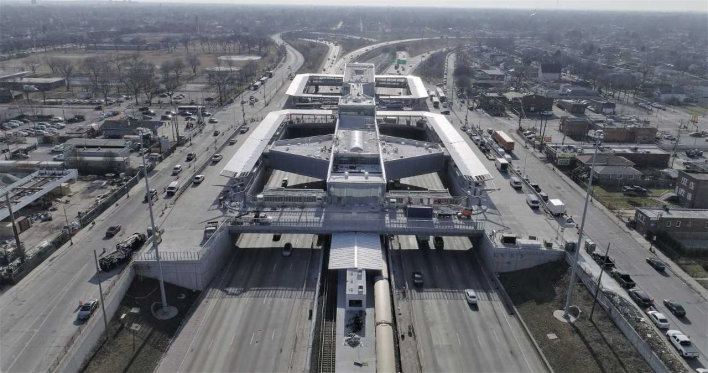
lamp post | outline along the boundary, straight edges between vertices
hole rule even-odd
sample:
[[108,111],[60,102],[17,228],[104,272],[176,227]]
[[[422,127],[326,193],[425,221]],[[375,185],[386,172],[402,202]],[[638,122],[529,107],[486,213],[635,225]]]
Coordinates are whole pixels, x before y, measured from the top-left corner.
[[576,280],[576,276],[578,261],[578,257],[583,237],[585,221],[586,221],[587,212],[590,195],[592,188],[592,182],[594,174],[594,165],[597,153],[602,140],[602,135],[595,135],[594,142],[595,149],[593,154],[592,163],[586,194],[582,217],[580,226],[578,239],[573,257],[573,261],[569,287],[563,316],[565,319],[569,319],[569,311],[574,285]]
[[66,211],[66,205],[64,204],[61,206],[63,207],[63,211],[70,239],[70,243],[73,247],[73,235],[71,229],[71,227],[69,223]]
[[[148,196],[149,211],[150,215],[151,226],[153,234],[153,249],[154,247],[156,261],[158,265],[159,275],[159,280],[161,293],[162,307],[161,311],[165,310],[166,311],[168,307],[166,299],[166,295],[164,285],[163,275],[159,253],[158,246],[158,237],[159,233],[156,229],[153,212],[153,199]],[[146,164],[145,161],[145,155],[143,151],[141,151],[142,157],[144,176],[146,187],[146,191],[149,195],[150,191]]]

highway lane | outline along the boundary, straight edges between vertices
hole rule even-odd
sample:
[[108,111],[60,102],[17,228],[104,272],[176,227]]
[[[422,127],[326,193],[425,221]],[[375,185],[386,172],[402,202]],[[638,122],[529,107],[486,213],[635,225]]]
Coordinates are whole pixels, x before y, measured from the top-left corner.
[[[95,269],[92,250],[111,249],[116,241],[135,231],[144,232],[149,223],[147,205],[142,203],[145,183],[141,182],[128,193],[131,197],[118,202],[117,206],[110,208],[99,217],[94,228],[81,230],[74,238],[74,246],[67,244],[61,248],[17,285],[0,296],[0,336],[0,372],[15,372],[45,371],[59,354],[63,353],[65,346],[82,325],[75,322],[79,299],[98,298],[98,290],[95,279]],[[170,171],[174,165],[184,163],[184,157],[173,155],[160,163],[150,176],[151,187],[159,190],[165,187],[173,180]],[[194,138],[191,147],[200,153],[206,153],[208,147],[213,147],[214,140],[210,131],[206,131],[201,135]],[[235,112],[231,105],[215,115],[221,122],[212,127],[226,132],[233,123],[233,117],[226,119]],[[304,59],[298,52],[288,46],[288,57],[281,69],[289,65],[298,68]],[[103,240],[105,229],[116,223],[123,223],[123,231],[115,239]],[[118,274],[114,271],[103,275],[105,290]],[[246,116],[259,115],[264,106],[246,108]],[[156,205],[156,211],[162,208],[170,201],[161,198]],[[288,74],[278,74],[284,79]]]
[[[313,290],[302,292],[305,281],[309,278],[308,273],[317,274],[320,250],[310,248],[314,238],[310,235],[283,235],[279,242],[273,242],[272,235],[243,234],[237,242],[239,249],[226,275],[224,285],[210,291],[209,297],[203,299],[200,307],[210,307],[209,313],[196,332],[195,338],[190,343],[189,353],[183,356],[170,350],[158,369],[161,372],[288,372],[296,342],[307,345],[307,341],[301,337],[296,341],[297,327],[308,322],[306,312],[314,295]],[[284,242],[293,243],[293,251],[291,257],[284,257],[281,253]],[[303,371],[305,359],[299,358],[299,366],[293,367],[293,371]],[[174,345],[180,345],[179,339]]]
[[[689,365],[695,367],[708,366],[708,329],[702,323],[708,316],[708,303],[671,271],[663,274],[656,271],[646,263],[645,259],[650,255],[647,242],[638,241],[627,231],[626,227],[619,225],[592,204],[588,208],[585,233],[587,237],[596,242],[599,248],[605,248],[611,242],[611,255],[616,261],[619,267],[629,272],[640,288],[644,289],[655,301],[658,309],[668,317],[672,328],[679,329],[689,335],[701,354],[699,361],[689,361]],[[555,171],[532,155],[530,149],[525,149],[520,138],[514,134],[517,124],[512,121],[491,117],[485,114],[474,113],[477,118],[471,122],[476,122],[483,128],[491,128],[504,130],[518,142],[514,152],[516,159],[515,164],[520,166],[552,198],[559,198],[566,204],[568,212],[579,221],[582,214],[584,203],[584,193],[571,186]],[[687,317],[682,319],[675,318],[662,304],[662,299],[673,299],[683,304],[687,311]],[[455,116],[450,116],[457,129],[461,123]],[[476,146],[472,146],[473,151],[481,158],[481,153]],[[673,268],[677,264],[670,263]]]
[[[408,296],[412,305],[415,322],[415,334],[420,346],[419,354],[424,372],[544,372],[545,369],[515,318],[508,316],[498,293],[494,290],[471,247],[469,239],[462,237],[445,237],[445,250],[433,249],[432,241],[417,243],[415,236],[398,236],[401,246],[401,250],[395,249],[392,254],[392,261],[402,261],[406,280],[409,287]],[[477,306],[468,305],[464,295],[464,289],[474,289],[479,299]],[[412,275],[413,270],[423,273],[424,282],[423,286],[414,286]],[[397,277],[396,282],[403,280]]]

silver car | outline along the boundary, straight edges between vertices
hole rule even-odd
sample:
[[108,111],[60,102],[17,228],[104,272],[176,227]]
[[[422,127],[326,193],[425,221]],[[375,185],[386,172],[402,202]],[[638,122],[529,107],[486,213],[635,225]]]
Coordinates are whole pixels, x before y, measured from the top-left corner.
[[99,302],[97,299],[93,299],[85,302],[84,302],[79,311],[78,315],[78,319],[84,320],[89,318],[95,311],[98,308]]

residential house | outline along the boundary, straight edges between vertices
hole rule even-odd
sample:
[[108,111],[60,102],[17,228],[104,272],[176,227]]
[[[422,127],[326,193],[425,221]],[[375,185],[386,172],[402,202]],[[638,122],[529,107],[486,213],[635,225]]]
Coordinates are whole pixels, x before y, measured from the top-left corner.
[[708,234],[708,210],[702,209],[649,208],[638,208],[635,212],[636,231],[647,237],[651,237],[658,234],[665,233],[677,237],[688,235],[694,236]]
[[686,208],[694,208],[703,209],[708,208],[708,173],[695,173],[687,172],[684,170],[679,170],[675,190],[681,205]]
[[632,167],[636,164],[624,157],[611,154],[607,154],[601,153],[596,155],[589,153],[593,150],[589,149],[587,153],[577,155],[576,158],[577,165],[584,168],[589,171],[589,168],[594,165],[597,166],[611,166],[628,167]]
[[642,185],[643,183],[641,172],[632,167],[624,166],[615,166],[609,165],[607,166],[594,166],[594,176],[593,183],[597,185],[619,188],[625,185]]
[[539,71],[538,76],[540,81],[544,82],[545,81],[555,81],[561,79],[561,72],[562,68],[560,64],[550,63],[542,63],[539,67]]

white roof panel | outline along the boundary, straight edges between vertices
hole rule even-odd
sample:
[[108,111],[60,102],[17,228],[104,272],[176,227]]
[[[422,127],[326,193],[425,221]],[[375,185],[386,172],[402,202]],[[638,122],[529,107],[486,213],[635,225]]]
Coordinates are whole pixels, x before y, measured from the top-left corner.
[[332,110],[310,110],[297,109],[293,110],[284,110],[271,112],[260,122],[250,136],[244,142],[238,150],[221,171],[220,175],[233,178],[237,177],[244,176],[252,171],[260,157],[275,134],[278,128],[287,115],[300,113],[305,114],[331,114]]
[[380,117],[393,116],[420,116],[425,117],[439,137],[463,176],[474,181],[484,182],[493,179],[484,165],[474,153],[470,147],[444,115],[429,112],[403,111],[378,111],[376,115]]
[[373,234],[355,233],[332,234],[329,264],[329,270],[357,268],[355,269],[379,270],[383,269],[383,256],[379,235]]

